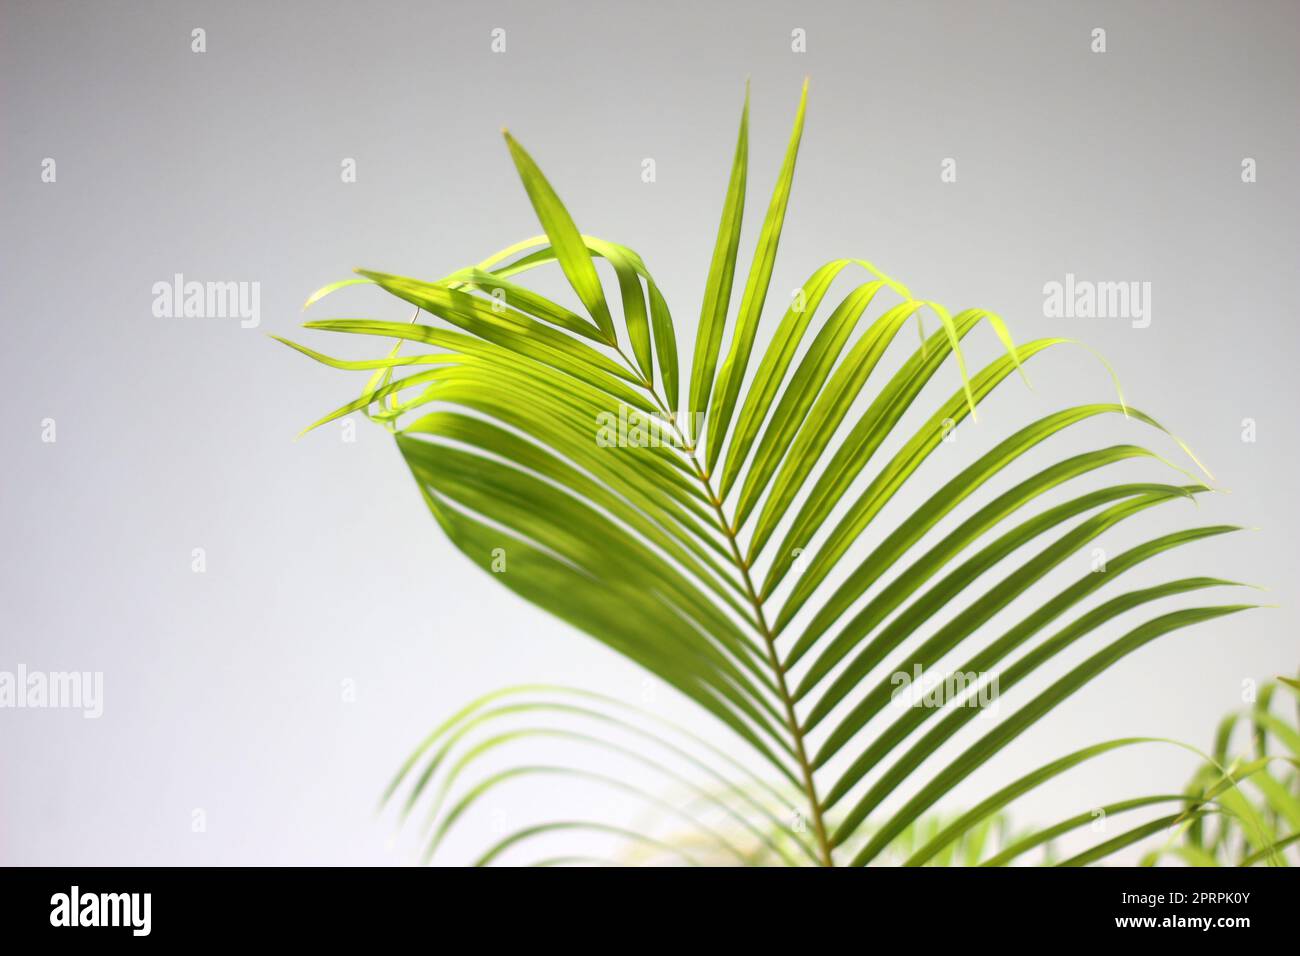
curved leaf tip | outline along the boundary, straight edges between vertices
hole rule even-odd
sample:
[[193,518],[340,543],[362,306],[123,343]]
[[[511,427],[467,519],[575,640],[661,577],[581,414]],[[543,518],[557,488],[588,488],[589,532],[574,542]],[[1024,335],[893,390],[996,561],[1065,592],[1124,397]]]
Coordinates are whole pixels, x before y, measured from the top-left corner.
[[307,298],[302,307],[303,311],[333,292],[341,288],[352,285],[373,283],[373,280],[366,278],[350,278],[330,283],[316,290]]

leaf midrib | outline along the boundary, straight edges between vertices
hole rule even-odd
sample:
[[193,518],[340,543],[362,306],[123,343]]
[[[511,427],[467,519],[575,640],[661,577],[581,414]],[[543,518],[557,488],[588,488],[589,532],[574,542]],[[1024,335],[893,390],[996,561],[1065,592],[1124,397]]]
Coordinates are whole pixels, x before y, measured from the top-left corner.
[[[710,478],[696,457],[696,446],[683,435],[669,409],[652,382],[642,378],[640,384],[658,407],[701,485],[714,514],[718,527],[729,547],[733,564],[740,574],[745,594],[753,609],[756,627],[763,642],[766,659],[774,680],[800,772],[804,796],[808,803],[822,866],[834,866],[831,845],[824,821],[811,763],[805,749],[803,735],[795,710],[795,704],[785,679],[786,673],[775,646],[775,636],[766,620],[763,600],[752,582],[749,566],[741,552],[737,538],[737,532],[724,513],[722,501],[715,492]],[[617,344],[615,349],[628,368],[635,372],[635,365]]]

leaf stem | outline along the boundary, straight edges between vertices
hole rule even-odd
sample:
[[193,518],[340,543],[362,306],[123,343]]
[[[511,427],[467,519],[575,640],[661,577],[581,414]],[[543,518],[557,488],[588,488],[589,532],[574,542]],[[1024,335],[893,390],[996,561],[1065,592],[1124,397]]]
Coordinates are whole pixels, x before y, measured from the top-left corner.
[[762,600],[753,585],[748,566],[741,555],[736,538],[722,509],[722,504],[713,491],[710,480],[701,468],[692,450],[688,456],[707,492],[722,531],[728,542],[753,609],[784,712],[787,727],[790,732],[812,818],[819,851],[824,866],[835,866],[810,763],[805,750],[803,736],[785,678],[785,669],[777,654],[774,637],[765,619]]
[[[741,576],[744,589],[753,609],[758,630],[763,640],[767,660],[774,677],[787,728],[790,733],[812,819],[821,865],[829,867],[835,866],[811,765],[804,746],[803,734],[785,678],[786,671],[777,653],[774,636],[765,618],[762,599],[753,584],[749,567],[740,550],[736,532],[726,517],[720,500],[713,489],[709,475],[703,469],[696,456],[696,446],[687,440],[680,430],[670,411],[651,382],[643,381],[643,385],[667,421],[703,487],[717,519],[719,529],[725,537],[732,554],[734,563]],[[636,368],[619,347],[618,353],[631,370]]]

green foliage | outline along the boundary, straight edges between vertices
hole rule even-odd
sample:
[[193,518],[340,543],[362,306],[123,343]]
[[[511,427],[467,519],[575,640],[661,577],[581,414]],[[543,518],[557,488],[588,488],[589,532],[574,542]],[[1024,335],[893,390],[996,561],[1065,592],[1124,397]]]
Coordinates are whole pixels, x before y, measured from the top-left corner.
[[1227,715],[1219,725],[1212,752],[1194,774],[1185,791],[1190,809],[1176,821],[1177,830],[1164,845],[1144,856],[1143,865],[1153,865],[1168,856],[1192,866],[1231,866],[1286,865],[1300,861],[1300,684],[1283,676],[1278,683],[1261,687],[1252,706]]
[[[957,474],[895,526],[882,528],[879,516],[957,426],[1015,371],[1068,341],[1053,337],[1016,345],[998,315],[974,308],[952,314],[861,259],[834,260],[812,274],[752,363],[793,179],[806,108],[806,86],[733,320],[729,321],[747,187],[747,97],[688,374],[683,382],[673,319],[641,256],[624,246],[582,234],[529,154],[507,133],[509,150],[544,233],[434,281],[368,270],[313,294],[309,305],[349,285],[374,285],[418,309],[410,324],[345,318],[307,322],[306,328],[397,340],[385,358],[352,362],[286,343],[332,368],[372,372],[363,394],[316,424],[359,410],[391,430],[435,520],[456,547],[508,588],[645,668],[719,721],[765,769],[758,776],[726,752],[672,746],[649,768],[723,813],[747,834],[744,847],[672,802],[680,823],[736,862],[872,863],[894,858],[905,845],[908,864],[964,859],[1016,797],[1091,758],[1146,741],[1130,737],[1073,753],[1011,784],[961,816],[932,816],[936,804],[1081,687],[1141,647],[1182,628],[1253,607],[1236,601],[1155,611],[1147,605],[1235,585],[1213,577],[1191,577],[1117,594],[1115,579],[1165,552],[1237,530],[1216,524],[1153,537],[1055,593],[1034,587],[1111,529],[1162,505],[1186,501],[1211,489],[1154,452],[1131,442],[1075,452],[1007,487],[1003,476],[1037,446],[1098,416],[1188,451],[1152,418],[1120,401],[1067,408],[1026,425]],[[482,756],[512,740],[563,729],[531,725],[470,743],[489,724],[523,712],[496,698],[471,705],[426,742],[391,790],[409,785],[405,807],[430,798],[429,854],[476,800],[508,781],[532,775],[583,774],[575,767],[514,766],[457,786]],[[1071,647],[1127,614],[1141,619],[995,723],[954,756],[943,746],[980,713],[958,701],[891,712],[891,675],[935,668],[951,654],[966,659],[955,669],[1005,693]],[[692,863],[690,847],[609,824],[572,818],[513,832],[483,854],[486,863],[544,836],[588,830]],[[608,728],[622,718],[617,700],[548,689],[543,697],[601,715],[563,713]],[[914,432],[903,418],[950,358],[955,389]],[[557,265],[581,304],[571,309],[518,283],[533,269]],[[971,375],[960,343],[982,323],[993,331],[1006,353]],[[876,374],[883,357],[914,318],[921,340],[892,375]],[[1153,481],[1102,483],[1111,466],[1142,460],[1167,471]],[[1016,624],[986,643],[990,620],[1031,591],[1037,603]],[[858,269],[868,276],[814,324],[834,279]],[[928,535],[965,500],[988,501],[948,530]],[[610,443],[601,439],[630,417],[639,440]],[[613,272],[619,299],[607,298],[600,272]],[[1081,613],[1077,606],[1104,589],[1105,601]],[[681,759],[707,782],[668,767]],[[939,321],[932,334],[921,323],[926,311]],[[1086,482],[1068,499],[1052,492]],[[865,560],[852,550],[873,541]]]

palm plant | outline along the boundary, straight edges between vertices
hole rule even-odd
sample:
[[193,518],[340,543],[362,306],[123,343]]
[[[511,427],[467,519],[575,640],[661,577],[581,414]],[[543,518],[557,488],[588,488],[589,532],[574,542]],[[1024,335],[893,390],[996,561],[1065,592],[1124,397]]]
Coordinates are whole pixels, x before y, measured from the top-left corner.
[[[1283,865],[1300,859],[1296,849],[1300,844],[1300,682],[1284,677],[1263,686],[1250,706],[1224,716],[1217,729],[1213,750],[1189,781],[1184,796],[1190,798],[1189,811],[1176,818],[1177,827],[1170,840],[1143,856],[1143,865],[1152,865],[1169,856],[1192,866],[1224,866]],[[1234,752],[1240,728],[1247,732],[1250,753]],[[1284,708],[1280,715],[1273,704],[1280,697]],[[1225,775],[1235,782],[1231,787],[1222,786]]]
[[[1145,644],[1176,630],[1253,607],[1243,602],[1186,607],[1149,617],[1057,679],[949,760],[940,749],[981,712],[967,702],[992,686],[1002,695],[1104,624],[1161,599],[1234,584],[1214,577],[1189,577],[1113,596],[1062,625],[1058,620],[1125,572],[1175,548],[1238,530],[1223,524],[1153,537],[1046,598],[1008,630],[972,649],[992,618],[1104,532],[1161,504],[1194,498],[1210,486],[1140,445],[1125,443],[1070,455],[1005,489],[921,548],[930,531],[1043,442],[1083,421],[1113,415],[1188,450],[1152,418],[1119,401],[1066,408],[1026,425],[958,473],[896,526],[880,529],[878,517],[954,427],[1023,364],[1068,340],[1051,337],[1016,345],[998,315],[976,308],[953,314],[861,259],[832,260],[807,278],[752,367],[804,126],[807,84],[735,314],[730,318],[747,187],[748,93],[687,376],[682,372],[670,309],[640,255],[625,246],[582,234],[533,160],[507,131],[505,142],[544,232],[434,282],[370,270],[317,291],[308,305],[350,284],[373,284],[417,309],[411,323],[339,318],[307,322],[305,328],[397,340],[385,358],[350,362],[280,340],[330,367],[372,372],[363,393],[311,427],[360,411],[391,430],[434,518],[455,547],[511,590],[639,664],[707,712],[744,745],[745,760],[608,696],[561,688],[516,688],[476,701],[435,731],[407,762],[388,795],[407,785],[406,810],[428,796],[430,852],[474,801],[508,779],[566,769],[532,764],[492,773],[453,800],[453,784],[484,755],[520,737],[551,735],[619,751],[724,814],[764,847],[765,860],[861,865],[887,858],[944,796],[1088,682]],[[976,839],[1015,797],[1100,754],[1145,741],[1126,737],[1070,753],[1009,785],[932,832],[907,862],[926,863]],[[891,709],[897,675],[930,668],[966,648],[959,673],[978,675],[977,685],[938,706]],[[1045,494],[1136,458],[1167,464],[1176,480],[1109,483],[1029,515]],[[680,846],[630,829],[563,819],[511,833],[483,854],[484,863],[543,834],[587,829],[671,854]],[[922,390],[951,358],[955,389],[913,433],[900,424]],[[533,270],[557,264],[581,305],[571,309],[515,281]],[[969,375],[961,343],[982,322],[993,330],[1006,353]],[[914,318],[921,340],[891,377],[868,387],[884,355]],[[867,276],[813,327],[834,279],[854,268]],[[695,829],[743,863],[756,860],[712,826]],[[597,265],[616,279],[620,309],[611,308]],[[892,438],[902,445],[863,482],[878,452]],[[534,723],[550,716],[587,724],[583,730]],[[924,770],[924,779],[905,800],[889,801]],[[915,646],[907,645],[934,618],[946,618]],[[996,570],[1022,548],[1032,552],[1012,569]],[[610,743],[606,730],[631,735],[627,744]],[[864,320],[879,298],[893,303]]]

